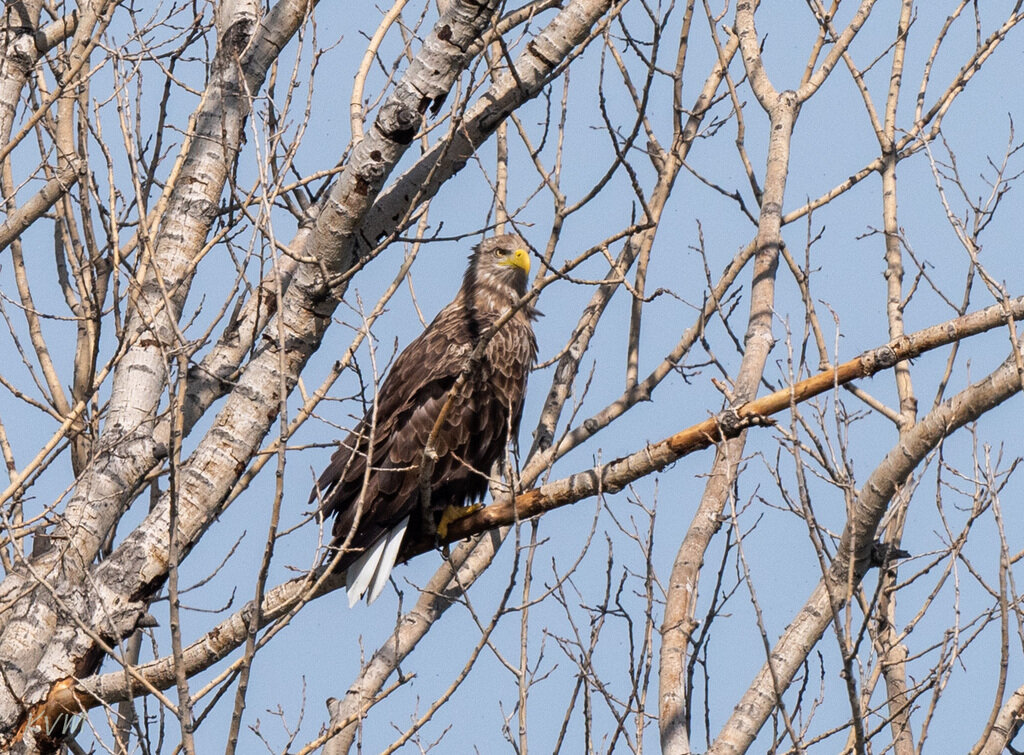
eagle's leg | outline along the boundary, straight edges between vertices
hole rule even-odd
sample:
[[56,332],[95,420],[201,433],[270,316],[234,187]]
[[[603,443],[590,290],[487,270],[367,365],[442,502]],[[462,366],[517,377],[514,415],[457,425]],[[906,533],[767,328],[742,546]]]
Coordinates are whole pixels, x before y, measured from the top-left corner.
[[483,508],[483,503],[476,503],[465,506],[458,506],[449,504],[443,509],[441,518],[436,527],[436,531],[438,536],[443,539],[447,539],[448,528],[450,524],[458,520],[476,512]]

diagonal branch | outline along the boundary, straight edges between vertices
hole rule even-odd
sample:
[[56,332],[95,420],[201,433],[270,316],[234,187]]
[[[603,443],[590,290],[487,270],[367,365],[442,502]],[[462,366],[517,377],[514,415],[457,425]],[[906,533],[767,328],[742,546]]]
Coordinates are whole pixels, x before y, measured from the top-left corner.
[[[330,282],[354,263],[356,241],[363,218],[383,184],[420,129],[428,106],[444,99],[469,60],[468,49],[491,20],[495,4],[454,3],[424,41],[420,51],[381,108],[374,126],[354,149],[349,162],[324,202],[308,246],[321,263],[301,265],[283,298],[281,310],[267,328],[279,338],[263,340],[213,424],[179,472],[175,512],[179,552],[183,559],[216,517],[240,475],[254,455],[310,355],[318,348],[338,302]],[[101,628],[103,636],[124,637],[133,631],[152,596],[168,576],[171,501],[166,493],[142,522],[105,561],[92,568],[89,578],[95,588],[89,604],[81,607],[84,623]],[[52,621],[53,635],[43,655],[24,668],[33,669],[22,694],[21,718],[30,717],[29,705],[43,703],[55,687],[94,665],[98,660],[93,639],[71,623]]]
[[[1018,297],[1007,308],[1000,304],[913,333],[862,354],[834,368],[821,372],[794,385],[730,409],[671,436],[597,468],[576,474],[525,492],[512,499],[505,496],[489,506],[450,525],[449,540],[456,540],[494,528],[526,519],[594,495],[617,492],[633,481],[659,470],[688,454],[707,448],[725,439],[737,436],[748,427],[769,424],[769,416],[840,386],[891,368],[898,362],[992,329],[1013,319],[1024,317],[1024,297]],[[420,541],[407,545],[399,559],[404,560],[431,549],[432,544]]]
[[[513,499],[505,497],[482,510],[450,524],[448,534],[439,541],[448,544],[492,530],[601,493],[610,493],[695,451],[703,449],[752,425],[769,425],[768,417],[857,379],[869,377],[901,361],[996,328],[1011,318],[1024,318],[1024,296],[1011,301],[1008,310],[999,304],[928,328],[869,351],[841,365],[712,418],[618,460],[526,492]],[[62,713],[74,713],[103,704],[112,704],[148,692],[145,687],[120,670],[57,688],[40,714],[54,720]],[[251,602],[181,651],[188,677],[209,668],[245,642],[254,606]],[[323,570],[288,581],[268,591],[260,604],[260,630],[289,613],[299,601],[311,600],[335,591],[346,583],[344,573],[321,574]],[[139,676],[158,689],[166,689],[175,683],[174,659],[170,655],[135,668]],[[436,548],[434,539],[410,543],[399,556],[400,563]],[[434,585],[437,591],[445,590],[446,585]],[[450,565],[443,568],[450,579]],[[434,597],[429,588],[424,594]],[[456,561],[454,568],[465,566]]]
[[0,250],[6,249],[8,245],[45,213],[76,184],[81,176],[79,161],[72,159],[51,178],[34,195],[11,212],[0,226]]
[[921,461],[952,433],[1022,390],[1015,360],[1012,354],[1002,365],[980,382],[971,385],[932,411],[920,422],[901,436],[897,444],[873,472],[859,494],[842,535],[838,551],[828,572],[812,592],[805,604],[772,649],[768,661],[752,682],[708,752],[717,755],[737,755],[748,751],[756,736],[829,624],[833,621],[875,561],[872,552],[877,529],[891,501]]

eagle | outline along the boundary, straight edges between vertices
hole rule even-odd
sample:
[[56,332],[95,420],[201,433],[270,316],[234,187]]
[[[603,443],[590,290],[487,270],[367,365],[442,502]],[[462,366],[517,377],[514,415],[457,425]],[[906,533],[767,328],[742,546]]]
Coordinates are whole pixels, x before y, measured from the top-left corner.
[[[481,338],[526,292],[530,258],[525,241],[515,233],[489,237],[473,248],[461,287],[453,301],[442,309],[426,329],[400,353],[380,387],[374,405],[339,446],[313,488],[309,500],[318,502],[321,522],[334,515],[330,560],[341,551],[337,568],[346,569],[346,584],[350,608],[365,594],[370,604],[385,587],[406,533],[436,525],[442,531],[465,505],[481,500],[487,491],[491,467],[517,438],[528,375],[536,359],[537,345],[531,322],[540,314],[529,304],[523,305],[489,337],[479,361],[459,380]],[[429,475],[430,513],[422,513],[424,450],[446,403],[448,410],[438,427],[433,446],[437,458]]]

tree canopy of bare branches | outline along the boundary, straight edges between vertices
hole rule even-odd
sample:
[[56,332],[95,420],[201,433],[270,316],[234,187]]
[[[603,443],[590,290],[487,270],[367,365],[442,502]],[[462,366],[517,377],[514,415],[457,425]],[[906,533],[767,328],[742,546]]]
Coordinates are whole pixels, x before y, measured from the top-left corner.
[[[1019,474],[1024,294],[1019,258],[1021,147],[1021,2],[979,2],[550,0],[324,5],[308,0],[146,4],[6,2],[0,61],[0,450],[9,476],[0,500],[0,750],[23,753],[436,751],[689,752],[1007,752],[1024,720],[1024,600],[1015,589],[1024,545]],[[468,250],[487,235],[515,231],[530,242],[535,275],[518,306],[538,306],[540,359],[531,377],[520,437],[490,473],[488,504],[437,537],[405,542],[390,588],[376,604],[348,609],[307,491],[339,440],[366,415],[394,357],[455,294]]]

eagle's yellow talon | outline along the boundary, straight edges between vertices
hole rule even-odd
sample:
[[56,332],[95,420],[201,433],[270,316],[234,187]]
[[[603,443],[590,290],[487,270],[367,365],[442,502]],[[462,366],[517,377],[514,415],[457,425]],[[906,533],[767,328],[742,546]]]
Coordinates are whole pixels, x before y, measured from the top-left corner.
[[472,514],[482,509],[483,505],[479,503],[475,503],[467,506],[457,506],[450,504],[446,506],[442,512],[441,518],[436,529],[440,538],[447,538],[448,530],[448,526],[452,523]]

